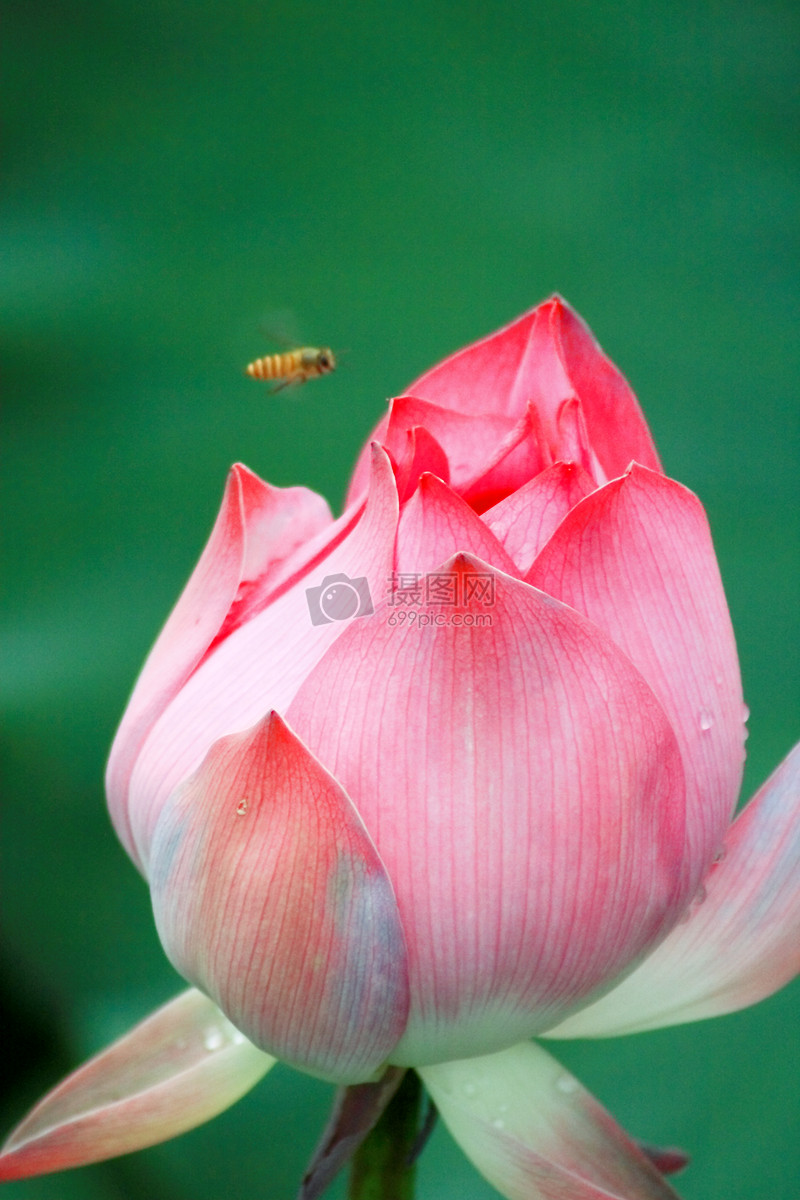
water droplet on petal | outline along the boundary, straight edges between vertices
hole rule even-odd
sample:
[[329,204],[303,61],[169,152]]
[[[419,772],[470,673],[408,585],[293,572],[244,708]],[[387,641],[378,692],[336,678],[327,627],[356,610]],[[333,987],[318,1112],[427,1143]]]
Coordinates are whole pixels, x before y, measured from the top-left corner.
[[699,715],[699,723],[701,731],[708,732],[712,727],[714,723],[713,715],[706,709],[701,709]]
[[242,816],[246,814],[248,807],[248,802],[247,798],[243,798],[237,806],[236,811],[237,815]]
[[567,1074],[563,1074],[556,1080],[556,1088],[561,1092],[565,1094],[571,1094],[577,1091],[580,1086],[578,1080],[572,1076]]
[[747,704],[742,704],[742,721],[746,723],[749,719],[750,715],[750,710]]
[[206,1050],[213,1051],[220,1049],[226,1040],[222,1030],[218,1027],[212,1026],[204,1031],[203,1044]]

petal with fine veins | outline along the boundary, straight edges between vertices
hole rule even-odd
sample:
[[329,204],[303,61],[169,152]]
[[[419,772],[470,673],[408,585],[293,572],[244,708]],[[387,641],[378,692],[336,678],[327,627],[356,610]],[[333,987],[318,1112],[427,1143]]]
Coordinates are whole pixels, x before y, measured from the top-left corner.
[[151,889],[157,926],[167,953],[180,973],[212,995],[223,1010],[253,1041],[289,1063],[331,1079],[351,1083],[366,1080],[383,1063],[405,1027],[408,1005],[407,969],[403,934],[392,888],[381,860],[345,792],[273,712],[252,730],[217,741],[198,772],[171,798],[160,818],[153,841]]
[[566,515],[578,502],[595,489],[595,483],[586,470],[575,462],[557,462],[482,515],[482,520],[500,541],[515,563],[520,574],[525,575],[549,538]]
[[494,580],[495,596],[480,588],[439,622],[402,624],[390,606],[351,624],[299,690],[286,719],[347,790],[377,846],[395,888],[409,952],[412,1008],[408,1031],[390,1061],[412,1065],[499,1048],[541,1029],[615,975],[673,925],[683,899],[673,874],[684,848],[682,772],[676,741],[660,706],[629,660],[584,617],[471,556],[458,555],[438,568],[465,589]]
[[396,557],[398,573],[415,573],[420,575],[431,571],[460,550],[466,550],[510,574],[515,574],[514,563],[495,536],[464,500],[433,474],[423,474],[417,490],[402,512],[398,529]]
[[752,1004],[773,993],[800,972],[800,744],[789,755],[736,818],[726,840],[724,857],[713,867],[705,883],[705,898],[636,971],[600,1000],[547,1033],[548,1037],[595,1037],[630,1033],[724,1014]]
[[445,1123],[472,1163],[507,1200],[677,1200],[676,1194],[644,1153],[579,1082],[538,1045],[529,1042],[514,1046],[497,1054],[422,1068],[419,1072]]
[[298,548],[333,520],[325,499],[304,488],[277,489],[265,483],[239,463],[229,473],[221,509],[202,556],[149,655],[130,700],[111,751],[106,780],[110,813],[119,836],[134,861],[139,862],[132,833],[127,803],[130,775],[139,751],[153,725],[204,656],[237,601],[258,580],[263,585]]
[[131,780],[131,820],[134,837],[147,873],[149,842],[161,807],[173,790],[199,766],[211,744],[222,736],[251,727],[271,708],[284,709],[304,677],[342,632],[347,622],[335,621],[313,624],[307,589],[319,589],[325,576],[339,573],[352,577],[365,577],[375,601],[390,588],[398,505],[392,469],[383,448],[374,447],[370,493],[364,512],[347,536],[267,607],[234,632],[199,666],[158,722],[140,752]]
[[628,474],[603,486],[581,501],[563,520],[534,563],[525,579],[581,612],[606,631],[637,666],[661,702],[679,740],[686,773],[689,850],[686,885],[689,900],[720,846],[736,801],[741,780],[744,741],[743,704],[735,641],[706,517],[699,501],[688,489],[658,473],[633,465]]
[[62,1082],[39,1103],[7,1139],[0,1155],[0,1180],[18,1179],[99,1161],[162,1142],[209,1120],[241,1098],[277,1061],[253,1046],[207,997],[192,988],[161,1008]]

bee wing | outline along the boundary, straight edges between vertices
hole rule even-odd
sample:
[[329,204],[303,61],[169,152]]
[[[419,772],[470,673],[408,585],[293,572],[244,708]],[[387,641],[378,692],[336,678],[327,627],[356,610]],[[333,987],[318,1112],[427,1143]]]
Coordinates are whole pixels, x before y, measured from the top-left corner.
[[267,340],[273,342],[287,351],[303,344],[300,334],[300,328],[296,313],[291,308],[275,308],[266,310],[262,315],[259,321],[259,326]]

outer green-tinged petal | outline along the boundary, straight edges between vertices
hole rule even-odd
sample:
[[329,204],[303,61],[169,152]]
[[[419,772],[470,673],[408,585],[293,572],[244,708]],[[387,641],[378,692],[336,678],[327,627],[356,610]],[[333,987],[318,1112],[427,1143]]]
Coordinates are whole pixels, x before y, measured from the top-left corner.
[[345,792],[273,712],[252,730],[217,741],[198,772],[170,799],[159,820],[153,842],[151,888],[158,932],[175,968],[214,997],[225,1013],[255,1042],[291,1064],[342,1082],[358,1082],[370,1077],[384,1061],[404,1030],[408,1008],[407,967],[403,934],[392,888],[377,852]]
[[677,1200],[676,1195],[648,1158],[572,1075],[535,1043],[524,1043],[494,1055],[422,1068],[420,1073],[446,1125],[478,1170],[509,1200]]
[[690,878],[697,887],[720,847],[739,792],[744,754],[743,700],[735,642],[706,517],[698,499],[683,486],[659,474],[634,465],[628,473],[587,496],[565,517],[532,566],[526,580],[590,617],[630,657],[658,696],[678,738],[686,772]]
[[467,592],[476,582],[497,587],[493,597],[483,588],[445,610],[443,624],[396,624],[396,609],[385,608],[366,621],[354,621],[301,687],[287,715],[292,726],[346,788],[381,854],[395,888],[409,953],[412,1006],[409,1027],[390,1061],[414,1065],[499,1048],[548,1026],[636,959],[672,926],[687,902],[674,874],[684,847],[682,766],[673,734],[655,697],[625,656],[594,626],[568,607],[464,554],[438,568]]
[[277,1061],[251,1044],[207,997],[192,988],[174,999],[67,1078],[41,1101],[7,1139],[0,1156],[0,1181],[38,1175],[99,1161],[155,1144],[189,1130],[225,1110],[249,1090]]
[[325,499],[304,488],[277,489],[265,483],[239,463],[229,473],[221,509],[200,560],[152,650],[139,677],[111,751],[106,780],[110,812],[118,834],[135,862],[139,863],[127,805],[130,776],[136,757],[153,725],[204,656],[233,610],[241,607],[247,595],[256,584],[263,587],[304,544],[333,521]]
[[642,965],[605,997],[547,1033],[553,1037],[589,1037],[623,1034],[724,1014],[757,1002],[775,991],[800,972],[800,745],[797,746],[737,817],[726,840],[724,858],[714,866],[705,883],[705,896],[685,923],[679,925]]
[[158,814],[170,794],[200,765],[209,747],[220,737],[252,727],[272,708],[283,710],[306,674],[343,632],[346,621],[313,624],[307,594],[309,588],[319,588],[327,575],[342,573],[351,577],[366,576],[375,603],[390,587],[398,509],[397,495],[391,465],[383,449],[373,446],[371,486],[367,503],[355,526],[323,558],[294,581],[269,606],[231,633],[193,673],[151,732],[140,753],[131,777],[130,806],[132,829],[146,874],[148,870],[149,844]]

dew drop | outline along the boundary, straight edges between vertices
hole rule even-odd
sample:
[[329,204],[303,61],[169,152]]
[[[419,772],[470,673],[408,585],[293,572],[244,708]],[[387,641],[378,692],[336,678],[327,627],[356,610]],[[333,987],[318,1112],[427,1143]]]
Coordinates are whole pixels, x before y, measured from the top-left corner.
[[577,1091],[579,1087],[579,1081],[570,1075],[564,1074],[557,1079],[556,1084],[556,1088],[561,1092],[565,1094],[571,1094]]
[[463,1084],[463,1090],[464,1094],[468,1097],[473,1097],[476,1095],[477,1089],[475,1084],[471,1082],[467,1082]]
[[706,709],[701,709],[699,715],[699,723],[701,731],[708,732],[712,727],[714,723],[714,720],[710,712]]
[[248,802],[247,798],[243,798],[237,806],[236,811],[237,815],[242,816],[246,814],[248,807]]
[[211,1026],[204,1032],[203,1042],[204,1048],[208,1051],[214,1051],[220,1049],[226,1040],[222,1030],[218,1027]]
[[750,715],[750,710],[747,704],[742,704],[742,721],[746,723],[749,719]]
[[502,1118],[498,1117],[492,1121],[493,1127],[498,1130],[503,1130],[505,1127],[505,1122]]

